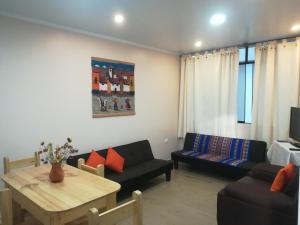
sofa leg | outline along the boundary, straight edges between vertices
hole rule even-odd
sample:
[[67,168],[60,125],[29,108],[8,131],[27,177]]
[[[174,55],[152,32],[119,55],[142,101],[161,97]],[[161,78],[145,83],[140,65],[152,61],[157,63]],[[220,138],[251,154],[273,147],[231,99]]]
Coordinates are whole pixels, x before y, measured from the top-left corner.
[[166,177],[166,181],[169,182],[171,179],[171,170],[170,170],[165,173]]
[[178,169],[178,160],[173,160],[173,163],[174,169]]

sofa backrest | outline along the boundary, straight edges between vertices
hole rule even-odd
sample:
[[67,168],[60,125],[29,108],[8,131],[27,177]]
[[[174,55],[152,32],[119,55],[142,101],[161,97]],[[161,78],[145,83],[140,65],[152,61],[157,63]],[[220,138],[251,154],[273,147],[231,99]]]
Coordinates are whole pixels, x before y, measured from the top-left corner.
[[[147,161],[154,159],[150,144],[148,140],[142,140],[144,141],[140,141],[124,145],[113,147],[113,149],[117,151],[121,156],[125,158],[125,163],[124,168],[127,168],[138,164]],[[77,162],[79,158],[82,158],[86,160],[88,159],[90,152],[78,155],[72,157],[67,160],[67,164],[77,167]],[[107,150],[108,149],[104,149],[102,150],[98,150],[97,152],[102,156],[106,158]]]
[[113,148],[121,155],[121,156],[125,158],[125,168],[131,167],[146,161],[153,160],[154,158],[150,144],[148,140],[144,140],[142,141],[141,141],[129,144],[118,146]]
[[295,175],[292,179],[288,184],[284,190],[284,193],[290,196],[290,197],[294,197],[294,198],[298,197],[299,183],[299,166],[296,166],[295,171],[296,169],[296,173]]
[[185,138],[184,149],[182,150],[189,151],[196,151],[200,152],[204,154],[207,153],[218,154],[223,155],[229,158],[245,159],[250,161],[257,162],[264,162],[266,155],[266,143],[262,141],[250,140],[233,138],[217,136],[199,134],[195,133],[187,133]]

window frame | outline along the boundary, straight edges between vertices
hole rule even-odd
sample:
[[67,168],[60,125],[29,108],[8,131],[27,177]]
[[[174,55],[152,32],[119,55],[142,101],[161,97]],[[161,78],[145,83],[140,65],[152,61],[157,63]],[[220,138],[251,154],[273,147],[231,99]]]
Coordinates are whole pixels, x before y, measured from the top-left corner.
[[[246,75],[247,65],[249,65],[251,64],[253,69],[252,72],[252,85],[253,83],[254,74],[255,62],[255,57],[254,60],[249,60],[248,58],[250,57],[248,56],[249,48],[255,47],[256,46],[248,45],[250,46],[245,46],[238,48],[241,49],[245,48],[245,56],[244,61],[240,62],[239,63],[239,68],[242,65],[244,65],[245,69],[245,77]],[[238,123],[243,124],[251,124],[253,123],[245,122],[246,114],[246,110],[244,110],[244,121],[237,120]],[[246,93],[244,96],[244,109],[246,109]],[[244,90],[246,90],[246,76],[245,79],[245,85]],[[252,95],[252,104],[253,102],[253,93]],[[252,86],[252,94],[253,92],[253,84]],[[253,108],[253,105],[252,106]]]

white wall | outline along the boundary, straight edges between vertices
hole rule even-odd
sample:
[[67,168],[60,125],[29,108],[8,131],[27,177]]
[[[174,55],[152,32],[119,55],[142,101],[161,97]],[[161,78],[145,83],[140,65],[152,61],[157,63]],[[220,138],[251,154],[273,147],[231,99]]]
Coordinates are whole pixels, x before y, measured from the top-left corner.
[[[34,151],[38,149],[39,143],[43,140],[62,144],[68,136],[75,140],[73,144],[79,148],[81,152],[87,152],[94,148],[99,149],[124,144],[143,139],[149,139],[156,157],[168,159],[171,151],[177,150],[177,121],[179,86],[179,57],[97,38],[9,18],[0,17],[0,155],[1,159],[5,154],[15,159],[32,155]],[[135,63],[136,87],[136,116],[92,119],[91,90],[91,71],[90,62],[91,56],[107,58]],[[3,166],[1,160],[0,173],[1,175]],[[165,138],[169,139],[169,143],[164,143]]]

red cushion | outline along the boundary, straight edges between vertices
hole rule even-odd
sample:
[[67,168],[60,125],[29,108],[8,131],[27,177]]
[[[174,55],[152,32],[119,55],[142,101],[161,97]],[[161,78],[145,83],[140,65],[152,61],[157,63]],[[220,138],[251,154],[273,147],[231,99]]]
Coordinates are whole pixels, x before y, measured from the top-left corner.
[[96,168],[98,168],[96,167],[100,164],[105,164],[105,158],[101,156],[94,150],[93,149],[89,156],[88,161],[87,159],[86,165]]
[[116,172],[121,173],[123,172],[124,163],[125,159],[117,153],[114,149],[110,148],[108,148],[107,156],[106,157],[105,166],[106,166],[112,170]]
[[293,178],[295,174],[294,169],[295,166],[294,165],[290,163],[285,167],[279,170],[272,184],[271,189],[272,192],[282,192],[287,185]]
[[286,170],[287,169],[283,168],[279,170],[272,184],[271,189],[272,192],[279,192],[283,191],[283,190],[287,183],[287,177]]

